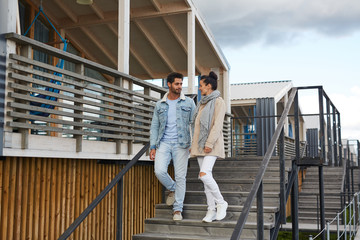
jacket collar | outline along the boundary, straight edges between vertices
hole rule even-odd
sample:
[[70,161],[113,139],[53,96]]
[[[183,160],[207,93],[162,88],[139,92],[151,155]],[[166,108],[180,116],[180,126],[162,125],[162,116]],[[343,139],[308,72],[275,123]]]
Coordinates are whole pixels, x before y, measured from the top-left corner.
[[[161,102],[166,102],[168,94],[170,93],[168,91],[161,100]],[[185,93],[184,95],[182,91],[180,94],[180,98],[181,100],[185,100]]]

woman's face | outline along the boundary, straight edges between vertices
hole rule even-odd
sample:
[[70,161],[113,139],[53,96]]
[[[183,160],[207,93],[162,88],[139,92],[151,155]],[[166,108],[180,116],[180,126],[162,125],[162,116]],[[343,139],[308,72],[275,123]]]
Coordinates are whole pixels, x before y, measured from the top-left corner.
[[201,91],[201,95],[205,96],[209,94],[213,91],[212,88],[211,84],[208,84],[206,85],[203,80],[204,79],[200,80],[199,87],[200,93]]

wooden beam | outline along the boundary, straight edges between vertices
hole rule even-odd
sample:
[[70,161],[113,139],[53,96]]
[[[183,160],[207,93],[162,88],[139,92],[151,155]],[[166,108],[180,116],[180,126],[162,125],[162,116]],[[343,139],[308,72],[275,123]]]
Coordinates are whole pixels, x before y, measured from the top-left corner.
[[[131,20],[146,18],[160,17],[169,15],[182,14],[186,13],[192,10],[187,5],[181,2],[175,3],[177,2],[172,2],[171,4],[167,4],[155,6],[155,5],[147,7],[137,8],[135,8],[131,9]],[[157,1],[152,1],[153,5],[155,3]]]
[[147,40],[148,40],[155,50],[157,52],[164,62],[168,67],[170,71],[176,71],[176,67],[172,64],[172,62],[169,57],[165,54],[165,52],[161,47],[155,40],[152,36],[152,33],[146,29],[144,25],[139,21],[134,21],[135,24],[138,28],[144,35]]
[[88,38],[92,40],[95,44],[114,65],[117,65],[117,59],[113,56],[114,54],[107,48],[105,46],[99,38],[88,29],[83,27],[79,28],[86,34]]
[[77,15],[73,12],[71,8],[70,8],[66,5],[65,5],[63,1],[62,1],[56,0],[58,1],[54,1],[54,2],[70,19],[73,23],[75,23],[79,20],[78,19]]
[[132,55],[138,62],[141,66],[146,72],[150,77],[150,78],[154,79],[154,75],[151,70],[151,69],[148,65],[142,58],[134,48],[130,46],[130,52]]
[[[178,42],[186,54],[187,56],[188,52],[187,44],[185,41],[182,36],[179,32],[176,27],[171,20],[167,17],[162,17],[163,21],[164,21],[168,28],[172,33],[175,38]],[[199,74],[202,73],[199,68],[200,65],[196,59],[195,60],[195,68],[196,70]]]
[[108,23],[107,25],[108,27],[112,32],[115,36],[116,38],[118,34],[118,32],[117,26],[113,25],[115,24]]
[[158,0],[151,0],[151,2],[156,10],[156,11],[160,12],[162,8],[162,7]]
[[59,28],[69,29],[81,27],[92,26],[100,25],[110,23],[116,23],[118,19],[118,11],[112,11],[108,12],[103,12],[104,19],[99,19],[98,15],[94,13],[94,14],[83,15],[78,17],[78,21],[75,23],[68,18],[64,18],[60,20],[61,24],[59,24]]
[[90,6],[95,13],[99,18],[103,20],[104,19],[105,19],[104,13],[97,4],[94,3],[91,5]]

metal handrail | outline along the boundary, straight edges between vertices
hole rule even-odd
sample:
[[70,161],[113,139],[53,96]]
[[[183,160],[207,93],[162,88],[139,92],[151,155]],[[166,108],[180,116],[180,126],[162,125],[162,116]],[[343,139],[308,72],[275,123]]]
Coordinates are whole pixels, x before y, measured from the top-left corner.
[[147,151],[150,146],[150,143],[147,143],[133,158],[114,178],[102,191],[90,204],[75,220],[64,232],[59,238],[59,240],[64,240],[68,238],[75,230],[81,223],[105,197],[112,189],[113,187],[121,181],[123,177],[138,161],[143,154]]
[[240,237],[252,205],[258,192],[260,185],[262,185],[262,181],[269,162],[274,151],[278,140],[285,124],[286,118],[290,111],[292,103],[297,95],[297,88],[293,87],[286,105],[273,135],[270,143],[266,152],[259,170],[257,174],[249,194],[244,204],[243,210],[238,220],[230,240],[238,240]]

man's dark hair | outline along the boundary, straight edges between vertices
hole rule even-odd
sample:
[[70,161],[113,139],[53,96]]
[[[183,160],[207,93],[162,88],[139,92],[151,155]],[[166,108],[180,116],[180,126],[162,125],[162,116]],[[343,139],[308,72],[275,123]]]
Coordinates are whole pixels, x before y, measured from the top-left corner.
[[175,78],[181,78],[183,81],[183,75],[181,73],[174,72],[170,73],[167,77],[167,82],[171,84],[174,82]]
[[212,71],[208,74],[210,75],[202,75],[200,79],[203,80],[203,81],[205,84],[206,85],[210,84],[212,88],[212,90],[216,90],[217,88],[217,80],[218,78],[216,74]]

